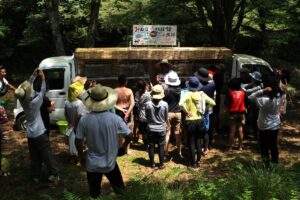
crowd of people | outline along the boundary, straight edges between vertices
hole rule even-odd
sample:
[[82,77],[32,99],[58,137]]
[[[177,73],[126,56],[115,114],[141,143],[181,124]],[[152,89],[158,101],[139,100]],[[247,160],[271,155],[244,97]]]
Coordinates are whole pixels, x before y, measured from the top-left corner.
[[[103,175],[107,177],[116,193],[123,192],[124,184],[120,170],[117,163],[117,157],[126,154],[130,154],[130,143],[142,141],[143,145],[149,156],[149,167],[161,170],[165,168],[165,163],[170,156],[170,146],[171,140],[175,142],[174,148],[179,159],[186,161],[186,165],[193,168],[199,168],[201,163],[201,157],[208,154],[213,145],[213,136],[223,124],[220,105],[224,103],[228,113],[228,151],[235,149],[235,138],[238,138],[238,151],[242,151],[244,134],[243,127],[247,124],[253,128],[253,133],[259,142],[261,155],[265,165],[270,167],[270,163],[278,163],[278,136],[282,116],[285,112],[286,103],[285,92],[285,87],[290,78],[286,70],[280,70],[276,73],[263,76],[259,71],[249,71],[244,67],[240,72],[240,78],[235,78],[231,80],[224,80],[225,65],[210,66],[207,68],[201,67],[185,80],[180,79],[172,64],[165,59],[157,64],[158,73],[153,84],[146,80],[139,80],[136,84],[136,88],[128,88],[128,81],[126,75],[120,75],[118,79],[118,85],[115,89],[98,84],[94,81],[87,81],[86,77],[77,76],[69,87],[65,107],[65,117],[68,122],[68,134],[71,160],[75,163],[85,163],[90,193],[91,197],[96,197],[100,195],[101,180]],[[57,183],[60,179],[58,167],[52,156],[47,125],[48,119],[42,119],[41,110],[43,102],[49,115],[54,104],[45,98],[46,89],[45,74],[41,71],[35,70],[29,80],[22,83],[15,91],[15,96],[20,102],[24,110],[27,122],[27,134],[33,180],[36,184],[40,181],[42,163],[46,163],[49,173],[48,181]],[[158,148],[159,164],[154,163],[155,148]],[[225,101],[221,97],[221,93],[225,94]],[[5,173],[0,169],[0,176]],[[186,148],[189,153],[183,153]],[[2,83],[8,85],[7,81]]]

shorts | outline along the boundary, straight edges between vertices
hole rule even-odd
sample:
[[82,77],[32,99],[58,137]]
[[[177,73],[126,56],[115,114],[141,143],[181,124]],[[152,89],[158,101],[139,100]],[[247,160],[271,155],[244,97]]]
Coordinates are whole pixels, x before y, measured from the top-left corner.
[[245,125],[245,114],[243,113],[229,113],[229,122],[231,125],[234,124],[239,124],[239,123],[243,125]]
[[[120,116],[124,121],[125,115],[122,111],[116,109],[115,112],[118,116]],[[131,116],[130,114],[126,123],[127,123],[127,124],[131,122]],[[127,107],[126,108],[122,108],[126,110],[130,109]]]

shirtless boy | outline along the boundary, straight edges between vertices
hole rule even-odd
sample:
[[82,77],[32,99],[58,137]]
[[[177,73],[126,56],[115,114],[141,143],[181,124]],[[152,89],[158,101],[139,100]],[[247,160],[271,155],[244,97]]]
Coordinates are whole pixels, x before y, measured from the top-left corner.
[[[118,77],[118,81],[119,85],[115,89],[118,95],[118,99],[116,104],[115,105],[116,114],[120,116],[125,122],[129,127],[129,124],[131,120],[131,114],[133,110],[134,104],[134,96],[132,90],[129,88],[127,88],[127,82],[128,84],[127,78],[125,75],[121,75]],[[129,144],[126,149],[126,153],[128,153],[129,148]],[[122,143],[124,142],[123,140]]]

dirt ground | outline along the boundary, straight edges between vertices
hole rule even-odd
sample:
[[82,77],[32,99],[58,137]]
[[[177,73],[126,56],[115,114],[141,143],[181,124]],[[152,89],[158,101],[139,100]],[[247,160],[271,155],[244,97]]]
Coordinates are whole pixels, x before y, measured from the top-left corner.
[[[65,143],[65,137],[59,133],[57,129],[51,130],[51,143],[54,156],[61,170],[62,184],[59,188],[52,188],[32,186],[30,179],[30,163],[26,137],[24,133],[20,131],[12,131],[13,122],[12,118],[3,128],[5,138],[2,142],[3,146],[2,155],[3,153],[3,169],[10,172],[10,176],[1,178],[0,195],[4,194],[3,199],[27,199],[28,196],[32,199],[43,199],[45,195],[58,199],[62,199],[64,188],[77,194],[88,195],[86,178],[83,168],[74,165],[69,162],[68,147]],[[148,155],[141,144],[132,144],[131,154],[118,158],[118,162],[125,182],[127,182],[131,179],[137,177],[141,179],[146,179],[151,175],[164,181],[183,180],[191,179],[196,173],[204,171],[212,175],[221,176],[228,170],[229,163],[233,161],[239,161],[260,160],[258,152],[258,144],[254,137],[246,134],[244,144],[245,148],[242,152],[237,150],[230,152],[226,151],[227,135],[226,130],[216,135],[213,147],[205,157],[201,161],[201,166],[199,170],[192,170],[187,168],[185,160],[177,157],[175,151],[171,152],[171,156],[169,160],[166,164],[166,170],[154,170],[149,167],[149,162]],[[288,112],[281,131],[282,135],[280,142],[280,162],[284,167],[288,168],[300,162],[300,101],[296,101],[288,107]],[[104,180],[102,185],[106,194],[111,192],[108,182]],[[31,196],[37,191],[44,191],[38,196]],[[7,193],[14,189],[16,195]],[[27,198],[18,198],[19,193]],[[245,132],[249,132],[246,128]],[[156,154],[156,162],[158,158]]]

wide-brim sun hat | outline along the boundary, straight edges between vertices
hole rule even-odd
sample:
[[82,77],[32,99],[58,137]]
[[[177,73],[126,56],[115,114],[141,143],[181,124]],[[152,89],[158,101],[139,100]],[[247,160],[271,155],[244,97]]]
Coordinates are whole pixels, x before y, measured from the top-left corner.
[[156,64],[156,67],[166,66],[170,68],[174,67],[173,66],[168,60],[169,59],[162,59],[161,61]]
[[84,85],[87,81],[87,77],[85,76],[83,76],[77,75],[73,80],[72,82],[77,82],[78,81]]
[[194,91],[199,91],[203,86],[200,82],[198,78],[195,76],[191,77],[186,81],[186,87],[189,89],[187,90]]
[[115,90],[109,87],[103,86],[99,84],[96,85],[96,86],[92,88],[87,91],[87,97],[85,97],[84,102],[85,106],[91,111],[98,112],[104,111],[113,108],[116,103],[118,99],[118,96]]
[[30,101],[31,94],[32,88],[31,90],[31,85],[28,81],[24,81],[14,92],[14,94],[17,99],[22,102],[26,102]]
[[170,71],[165,77],[164,79],[166,84],[172,86],[179,86],[181,82],[179,78],[177,73],[174,71]]
[[68,91],[68,96],[67,96],[69,101],[75,101],[79,95],[83,92],[84,88],[84,84],[82,82],[78,81],[77,81],[73,83],[69,86]]
[[162,86],[163,85],[158,84],[154,86],[153,87],[151,93],[152,99],[157,99],[159,100],[164,98],[165,97],[164,90]]
[[208,70],[206,68],[202,67],[198,69],[194,74],[200,81],[207,82],[212,80],[212,78],[209,74]]
[[255,71],[251,73],[249,73],[250,77],[257,81],[260,81],[261,83],[262,79],[262,76],[260,72],[256,71]]

